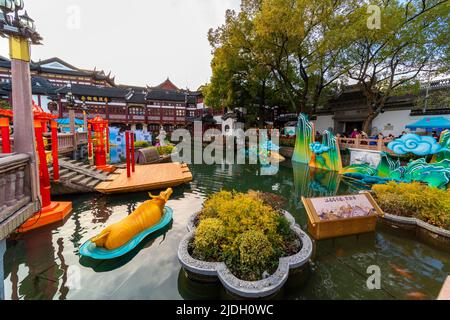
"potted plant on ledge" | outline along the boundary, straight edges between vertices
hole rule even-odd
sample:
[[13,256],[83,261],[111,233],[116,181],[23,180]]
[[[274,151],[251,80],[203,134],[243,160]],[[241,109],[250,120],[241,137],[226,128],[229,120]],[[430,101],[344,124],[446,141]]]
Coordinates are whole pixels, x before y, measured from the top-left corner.
[[210,282],[219,279],[229,293],[242,298],[262,298],[271,296],[279,292],[287,280],[290,272],[306,269],[312,254],[312,243],[310,239],[300,228],[290,214],[282,209],[283,202],[281,198],[276,195],[251,191],[245,194],[234,192],[222,191],[211,196],[205,203],[202,211],[192,216],[188,228],[190,232],[180,243],[178,254],[179,259],[188,277],[197,281]]

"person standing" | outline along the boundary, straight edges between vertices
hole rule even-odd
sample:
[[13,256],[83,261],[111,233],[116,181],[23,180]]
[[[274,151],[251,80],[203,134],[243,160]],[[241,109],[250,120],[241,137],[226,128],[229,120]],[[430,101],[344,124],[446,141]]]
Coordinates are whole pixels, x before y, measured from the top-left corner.
[[440,136],[436,133],[438,132],[434,131],[432,132],[432,136],[438,143],[440,140]]

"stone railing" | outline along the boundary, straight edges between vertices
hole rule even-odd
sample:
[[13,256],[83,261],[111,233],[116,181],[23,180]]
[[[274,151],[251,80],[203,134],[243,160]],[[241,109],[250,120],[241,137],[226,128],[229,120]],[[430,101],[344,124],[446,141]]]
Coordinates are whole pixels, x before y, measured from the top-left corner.
[[[58,133],[58,149],[60,153],[65,153],[73,151],[74,149],[73,134],[67,133]],[[77,140],[77,145],[83,145],[88,143],[88,133],[86,132],[77,132],[76,135]],[[14,140],[12,136],[11,138],[11,147],[14,152]],[[52,137],[50,133],[45,133],[44,136],[48,138]],[[2,141],[0,137],[0,153],[2,152],[1,143]]]
[[74,148],[73,135],[69,133],[59,133],[58,136],[58,148],[59,152],[69,152],[74,150]]
[[32,197],[33,192],[32,187],[33,176],[31,168],[31,159],[29,155],[25,154],[20,154],[4,155],[0,155],[0,240],[6,237],[38,210],[33,202]]
[[78,145],[88,144],[88,133],[86,132],[76,132],[76,140]]

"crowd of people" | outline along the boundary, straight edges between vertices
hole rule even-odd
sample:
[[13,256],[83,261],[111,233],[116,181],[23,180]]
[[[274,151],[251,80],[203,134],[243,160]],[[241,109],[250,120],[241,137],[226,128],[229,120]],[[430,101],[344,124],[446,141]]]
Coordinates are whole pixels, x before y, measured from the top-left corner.
[[[336,136],[339,138],[350,138],[354,139],[358,138],[362,139],[383,140],[386,144],[394,140],[402,138],[404,135],[409,134],[405,131],[404,131],[398,136],[392,135],[394,134],[385,135],[381,132],[377,134],[370,136],[366,133],[355,128],[352,133],[348,135],[344,133],[338,133]],[[437,131],[432,131],[431,137],[432,136],[438,143],[440,140],[440,136]]]

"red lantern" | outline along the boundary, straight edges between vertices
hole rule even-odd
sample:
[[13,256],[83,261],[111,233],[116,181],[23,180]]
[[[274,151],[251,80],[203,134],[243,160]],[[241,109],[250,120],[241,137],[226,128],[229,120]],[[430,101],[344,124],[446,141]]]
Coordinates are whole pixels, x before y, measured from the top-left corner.
[[[107,172],[111,172],[116,169],[112,166],[107,164],[107,160],[109,152],[109,124],[107,120],[105,120],[99,116],[96,116],[94,119],[89,121],[88,131],[89,139],[89,149],[91,149],[92,147],[94,159],[97,169],[102,170]],[[91,154],[88,155],[91,156]]]

